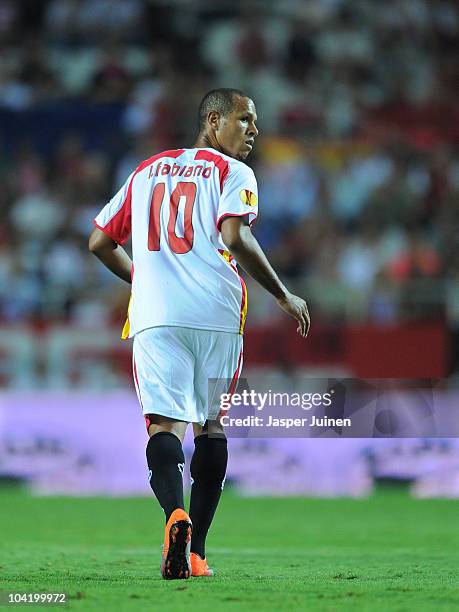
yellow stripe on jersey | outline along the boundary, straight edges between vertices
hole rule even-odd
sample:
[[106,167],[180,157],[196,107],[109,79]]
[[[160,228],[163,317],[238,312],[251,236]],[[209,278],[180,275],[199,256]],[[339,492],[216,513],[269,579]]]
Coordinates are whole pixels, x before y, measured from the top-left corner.
[[240,277],[242,289],[241,311],[240,314],[240,323],[239,334],[243,335],[248,308],[248,294],[247,289],[242,277]]
[[241,299],[240,314],[240,323],[239,332],[242,336],[243,332],[248,308],[248,294],[247,289],[245,283],[243,279],[239,274],[233,258],[229,251],[219,249],[219,253],[232,268],[238,274],[241,285],[242,293]]
[[229,263],[231,262],[231,255],[229,251],[225,250],[224,251],[220,251],[221,254],[225,260]]
[[126,340],[129,338],[130,332],[130,325],[129,316],[131,307],[132,299],[132,293],[129,300],[129,302],[127,312],[127,318],[122,330],[121,339]]

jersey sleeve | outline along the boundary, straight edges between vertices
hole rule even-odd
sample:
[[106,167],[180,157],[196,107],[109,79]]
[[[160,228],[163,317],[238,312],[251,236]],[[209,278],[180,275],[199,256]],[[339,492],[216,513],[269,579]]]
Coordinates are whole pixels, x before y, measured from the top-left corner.
[[218,209],[217,227],[220,231],[221,224],[224,219],[231,216],[248,216],[250,226],[258,216],[258,191],[256,178],[252,170],[247,166],[239,164],[228,175],[223,187]]
[[108,202],[94,220],[94,224],[116,242],[122,245],[127,241],[131,233],[132,183],[135,174],[135,170],[125,183],[112,199]]

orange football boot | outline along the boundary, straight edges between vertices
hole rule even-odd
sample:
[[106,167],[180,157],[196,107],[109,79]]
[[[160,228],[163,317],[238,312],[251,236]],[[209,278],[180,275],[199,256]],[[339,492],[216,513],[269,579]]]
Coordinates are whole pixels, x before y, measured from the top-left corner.
[[214,572],[213,569],[209,568],[207,562],[206,558],[202,559],[198,553],[191,552],[190,558],[192,571],[192,576],[198,577],[201,576],[208,576],[206,577],[214,576]]
[[179,508],[173,511],[166,525],[161,566],[161,573],[164,579],[187,579],[191,576],[190,547],[192,531],[192,523],[187,513],[182,509]]

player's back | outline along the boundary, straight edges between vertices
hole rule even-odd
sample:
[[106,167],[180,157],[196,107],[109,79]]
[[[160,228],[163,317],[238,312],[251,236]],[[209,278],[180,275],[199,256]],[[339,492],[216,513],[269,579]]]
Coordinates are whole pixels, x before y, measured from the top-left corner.
[[146,328],[161,325],[180,326],[242,333],[247,305],[245,286],[221,238],[220,224],[224,217],[248,215],[251,223],[257,215],[257,188],[253,172],[244,164],[212,149],[197,148],[165,151],[143,162],[129,178],[125,185],[96,219],[96,224],[122,244],[132,230],[133,272],[132,297],[130,311],[130,336]]

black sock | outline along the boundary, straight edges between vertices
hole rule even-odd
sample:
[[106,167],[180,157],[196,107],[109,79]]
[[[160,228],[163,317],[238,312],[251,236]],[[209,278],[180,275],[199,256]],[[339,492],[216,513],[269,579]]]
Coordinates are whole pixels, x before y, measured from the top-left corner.
[[226,437],[209,437],[206,433],[195,438],[195,449],[190,466],[192,482],[190,505],[190,517],[193,524],[193,530],[191,544],[191,551],[196,553],[205,558],[205,540],[221,496],[225,477],[228,457]]
[[160,432],[150,437],[147,447],[146,452],[148,466],[150,470],[150,485],[165,513],[167,521],[172,513],[176,508],[184,509],[183,482],[182,478],[185,460],[181,443],[177,436],[169,432]]

